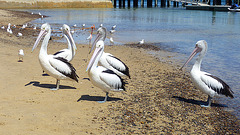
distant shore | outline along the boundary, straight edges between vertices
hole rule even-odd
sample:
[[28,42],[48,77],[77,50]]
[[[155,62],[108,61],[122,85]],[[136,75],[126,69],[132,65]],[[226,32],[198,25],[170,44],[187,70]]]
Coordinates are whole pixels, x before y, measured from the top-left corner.
[[18,0],[20,1],[12,0],[1,0],[0,3],[0,9],[40,9],[59,8],[113,8],[112,2],[109,0],[67,0],[63,1],[53,0],[37,0],[39,1],[31,0]]
[[[39,27],[36,31],[30,28],[21,30],[14,28],[12,34],[8,34],[5,29],[0,29],[0,55],[1,59],[0,70],[1,77],[0,82],[0,134],[14,134],[25,135],[29,134],[62,135],[70,134],[75,135],[84,134],[102,135],[123,134],[227,134],[240,134],[240,130],[239,120],[229,112],[224,111],[224,107],[214,101],[211,108],[201,108],[198,103],[205,102],[207,96],[193,86],[188,74],[178,70],[179,66],[172,63],[159,61],[159,58],[154,57],[148,53],[151,50],[157,53],[165,53],[153,47],[136,45],[110,46],[105,46],[105,52],[111,53],[122,60],[129,67],[130,71],[131,79],[125,78],[126,83],[126,91],[122,92],[112,92],[109,94],[110,98],[106,103],[100,104],[95,101],[104,99],[105,93],[90,82],[86,70],[87,65],[91,56],[88,54],[89,50],[89,45],[77,44],[77,48],[76,55],[71,62],[76,69],[79,79],[79,83],[62,80],[60,84],[60,90],[54,92],[48,89],[55,86],[56,80],[52,77],[43,75],[38,59],[40,44],[32,54],[31,51],[32,47],[39,32]],[[29,13],[4,10],[0,10],[0,24],[6,27],[8,23],[21,25],[40,16],[33,16]],[[60,43],[49,40],[48,53],[52,54],[61,49],[66,48],[67,43]],[[18,62],[18,49],[23,49],[25,54],[23,62]],[[19,31],[23,33],[22,37],[15,36]],[[167,55],[164,59],[168,59]]]

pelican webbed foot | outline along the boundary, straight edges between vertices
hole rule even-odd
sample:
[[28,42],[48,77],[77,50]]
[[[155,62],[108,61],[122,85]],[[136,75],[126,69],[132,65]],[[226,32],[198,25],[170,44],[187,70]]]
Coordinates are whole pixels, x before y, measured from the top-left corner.
[[207,105],[206,105],[203,104],[199,106],[203,107],[211,107],[211,105],[212,97],[208,96]]
[[108,92],[106,92],[106,95],[103,101],[98,101],[98,103],[105,103],[107,100],[108,96]]
[[56,84],[56,88],[53,88],[49,89],[54,91],[59,89],[60,81],[61,80],[57,80]]

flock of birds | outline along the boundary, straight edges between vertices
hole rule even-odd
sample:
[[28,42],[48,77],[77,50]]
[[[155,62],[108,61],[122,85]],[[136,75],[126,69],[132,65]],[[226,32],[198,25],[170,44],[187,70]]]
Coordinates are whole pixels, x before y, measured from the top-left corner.
[[[92,84],[104,91],[106,95],[104,100],[98,102],[102,103],[106,102],[110,91],[125,91],[125,83],[121,76],[126,76],[130,78],[129,69],[120,59],[116,57],[109,53],[104,53],[104,42],[106,38],[107,29],[101,25],[98,29],[96,37],[94,41],[91,45],[90,54],[94,49],[94,53],[93,53],[86,70]],[[68,48],[59,51],[54,54],[48,54],[47,51],[48,42],[51,36],[51,29],[50,24],[46,23],[41,26],[41,30],[33,46],[32,51],[36,48],[42,38],[44,38],[41,47],[39,55],[39,61],[42,68],[46,73],[53,77],[57,80],[56,84],[56,88],[52,88],[51,90],[59,90],[60,80],[70,80],[78,82],[78,75],[76,74],[76,70],[70,62],[74,57],[76,53],[77,48],[75,43],[69,26],[65,24],[62,27],[62,32],[68,43]],[[191,54],[186,62],[181,68],[182,69],[195,55],[199,53],[198,57],[195,62],[190,73],[191,79],[196,87],[204,93],[208,95],[208,99],[206,104],[201,104],[202,107],[211,107],[211,102],[213,97],[225,95],[227,97],[234,98],[233,95],[234,93],[228,85],[224,81],[219,78],[208,73],[204,72],[200,70],[202,60],[205,55],[207,51],[208,46],[206,40],[201,40],[197,42],[194,50]],[[23,50],[19,50],[19,58],[23,59],[24,54]],[[90,27],[92,28],[90,36],[87,38],[91,41],[94,27]],[[111,34],[115,32],[116,25],[114,25],[110,31]],[[144,39],[139,42],[139,44],[144,44]],[[114,42],[113,41],[110,36],[110,42]]]

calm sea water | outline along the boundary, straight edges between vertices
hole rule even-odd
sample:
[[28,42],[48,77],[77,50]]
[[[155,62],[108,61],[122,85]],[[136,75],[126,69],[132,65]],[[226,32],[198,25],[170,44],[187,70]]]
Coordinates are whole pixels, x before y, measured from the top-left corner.
[[[180,54],[177,58],[181,60],[183,64],[194,48],[197,41],[203,39],[208,42],[208,52],[202,63],[202,70],[209,72],[221,78],[228,83],[235,93],[235,99],[223,98],[218,99],[220,103],[226,104],[228,106],[227,110],[235,110],[232,112],[240,118],[240,86],[239,82],[240,74],[240,28],[240,13],[226,12],[221,12],[190,10],[186,10],[183,8],[137,8],[121,9],[115,8],[117,9],[60,9],[48,10],[50,9],[42,10],[29,10],[27,11],[36,13],[40,12],[49,17],[32,21],[33,24],[40,27],[42,23],[49,22],[54,30],[58,30],[64,23],[68,24],[69,26],[86,24],[86,28],[94,24],[98,26],[102,24],[110,30],[113,25],[117,25],[116,32],[113,36],[113,38],[117,44],[136,43],[142,39],[145,39],[146,43],[151,43]],[[89,35],[89,31],[79,31],[74,32],[74,38],[77,43],[89,43],[85,40]],[[188,64],[189,72],[194,60]]]

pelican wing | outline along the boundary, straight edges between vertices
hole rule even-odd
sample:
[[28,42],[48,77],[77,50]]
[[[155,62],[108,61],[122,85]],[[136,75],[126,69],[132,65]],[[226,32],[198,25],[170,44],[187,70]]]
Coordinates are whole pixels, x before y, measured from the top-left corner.
[[110,54],[107,54],[106,61],[107,59],[107,61],[112,67],[126,75],[129,76],[130,79],[129,68],[125,65],[126,64],[121,61],[121,60],[114,56]]
[[233,91],[231,89],[224,81],[217,77],[207,73],[204,73],[201,77],[201,79],[209,88],[213,90],[219,94],[225,95],[225,96],[233,98]]
[[111,90],[118,91],[125,90],[125,83],[122,78],[115,73],[111,70],[108,69],[103,71],[102,72],[100,75],[100,79],[104,82],[109,86],[113,89]]
[[79,78],[75,71],[76,71],[74,67],[73,67],[71,63],[70,63],[65,59],[61,57],[53,57],[53,58],[49,60],[49,62],[53,68],[54,68],[61,73],[70,78],[78,82],[78,79],[76,78]]

